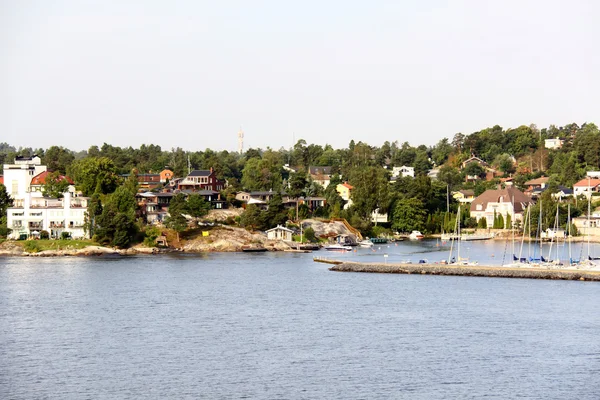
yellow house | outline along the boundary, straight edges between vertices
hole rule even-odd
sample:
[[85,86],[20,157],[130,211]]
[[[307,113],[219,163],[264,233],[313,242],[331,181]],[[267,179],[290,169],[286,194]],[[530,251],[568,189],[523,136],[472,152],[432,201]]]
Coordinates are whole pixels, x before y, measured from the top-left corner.
[[346,182],[343,183],[339,184],[338,184],[336,188],[337,191],[340,196],[343,200],[348,201],[350,200],[351,192],[351,191],[354,188]]
[[475,198],[474,191],[472,190],[461,190],[452,193],[454,199],[462,203],[471,203]]

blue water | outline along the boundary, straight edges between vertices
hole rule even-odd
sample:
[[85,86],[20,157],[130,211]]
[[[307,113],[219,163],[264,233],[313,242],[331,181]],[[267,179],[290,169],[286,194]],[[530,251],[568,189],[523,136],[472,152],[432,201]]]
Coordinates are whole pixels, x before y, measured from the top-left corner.
[[[421,399],[456,398],[599,399],[600,387],[600,284],[585,282],[431,276],[340,273],[328,271],[326,265],[311,262],[313,254],[260,253],[96,258],[0,258],[0,399],[82,399],[193,398],[222,399],[244,398],[261,399]],[[342,257],[372,257],[362,250]]]

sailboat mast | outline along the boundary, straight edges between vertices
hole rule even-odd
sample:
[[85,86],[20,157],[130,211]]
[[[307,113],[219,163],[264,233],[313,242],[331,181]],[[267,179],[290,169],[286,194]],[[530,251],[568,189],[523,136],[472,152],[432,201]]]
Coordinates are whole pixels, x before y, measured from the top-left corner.
[[572,260],[571,241],[571,225],[570,208],[570,204],[568,204],[568,210],[567,229],[567,234],[569,259],[569,264],[571,264]]

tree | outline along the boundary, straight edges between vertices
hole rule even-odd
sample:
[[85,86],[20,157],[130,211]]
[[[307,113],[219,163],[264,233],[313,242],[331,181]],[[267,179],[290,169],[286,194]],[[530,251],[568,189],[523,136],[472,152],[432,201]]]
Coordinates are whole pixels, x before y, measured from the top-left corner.
[[297,173],[292,173],[288,181],[288,193],[290,197],[296,199],[296,220],[298,220],[298,201],[299,197],[303,196],[307,183],[306,176],[302,171]]
[[427,213],[422,201],[417,198],[408,198],[406,199],[402,199],[397,202],[394,209],[392,227],[401,232],[410,232],[414,230],[420,230],[424,229]]
[[464,173],[469,176],[474,176],[481,177],[484,175],[485,171],[481,165],[476,162],[471,162],[466,165],[464,169]]
[[45,153],[42,162],[47,166],[48,170],[52,171],[56,171],[63,175],[66,174],[67,167],[73,162],[75,158],[72,151],[62,147],[52,146],[47,149]]
[[261,216],[261,212],[259,208],[254,204],[249,204],[244,212],[240,218],[240,225],[245,228],[251,230],[259,229],[262,225]]
[[134,193],[131,193],[127,188],[120,186],[111,194],[107,196],[102,212],[96,219],[96,226],[95,228],[96,240],[104,244],[110,244],[116,247],[123,248],[127,247],[134,241],[137,230],[135,223],[136,209],[137,206]]
[[504,153],[499,155],[495,157],[493,164],[498,169],[506,174],[511,174],[515,172],[515,166],[512,157],[508,154]]
[[188,196],[186,208],[187,208],[187,213],[193,217],[198,218],[207,215],[211,207],[210,203],[202,196],[198,194],[192,194]]
[[12,201],[11,197],[7,194],[6,187],[2,184],[0,184],[0,237],[6,237],[10,232],[7,226],[7,216],[6,212],[8,208],[12,206]]
[[57,171],[50,173],[46,176],[45,182],[42,188],[43,195],[46,197],[57,198],[62,198],[64,194],[68,190],[69,184],[68,180]]
[[188,210],[185,195],[181,193],[177,193],[171,200],[169,207],[169,216],[165,220],[165,225],[169,228],[174,229],[177,233],[177,240],[179,241],[180,237],[180,233],[187,229],[187,220],[184,215],[188,213]]
[[118,185],[119,179],[117,174],[115,165],[112,160],[105,157],[99,158],[86,158],[73,162],[69,169],[69,173],[76,183],[77,188],[81,190],[85,196],[90,196],[94,193],[107,194],[114,192]]

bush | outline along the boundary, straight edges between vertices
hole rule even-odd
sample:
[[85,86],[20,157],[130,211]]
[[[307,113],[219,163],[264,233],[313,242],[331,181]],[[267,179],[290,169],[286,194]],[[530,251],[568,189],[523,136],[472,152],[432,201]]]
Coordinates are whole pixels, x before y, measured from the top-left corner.
[[50,235],[48,231],[44,230],[43,230],[41,231],[40,232],[40,239],[49,239]]
[[156,247],[156,238],[160,235],[161,231],[158,227],[149,227],[145,230],[144,235],[144,245],[148,246],[149,247]]
[[71,239],[71,233],[69,232],[62,232],[61,234],[61,238],[62,240],[66,240]]
[[304,230],[304,238],[308,241],[312,243],[316,242],[318,241],[315,235],[315,232],[313,228],[311,227],[309,227]]
[[36,253],[40,251],[41,251],[41,249],[39,245],[36,241],[32,240],[29,240],[24,243],[24,250],[30,253]]

